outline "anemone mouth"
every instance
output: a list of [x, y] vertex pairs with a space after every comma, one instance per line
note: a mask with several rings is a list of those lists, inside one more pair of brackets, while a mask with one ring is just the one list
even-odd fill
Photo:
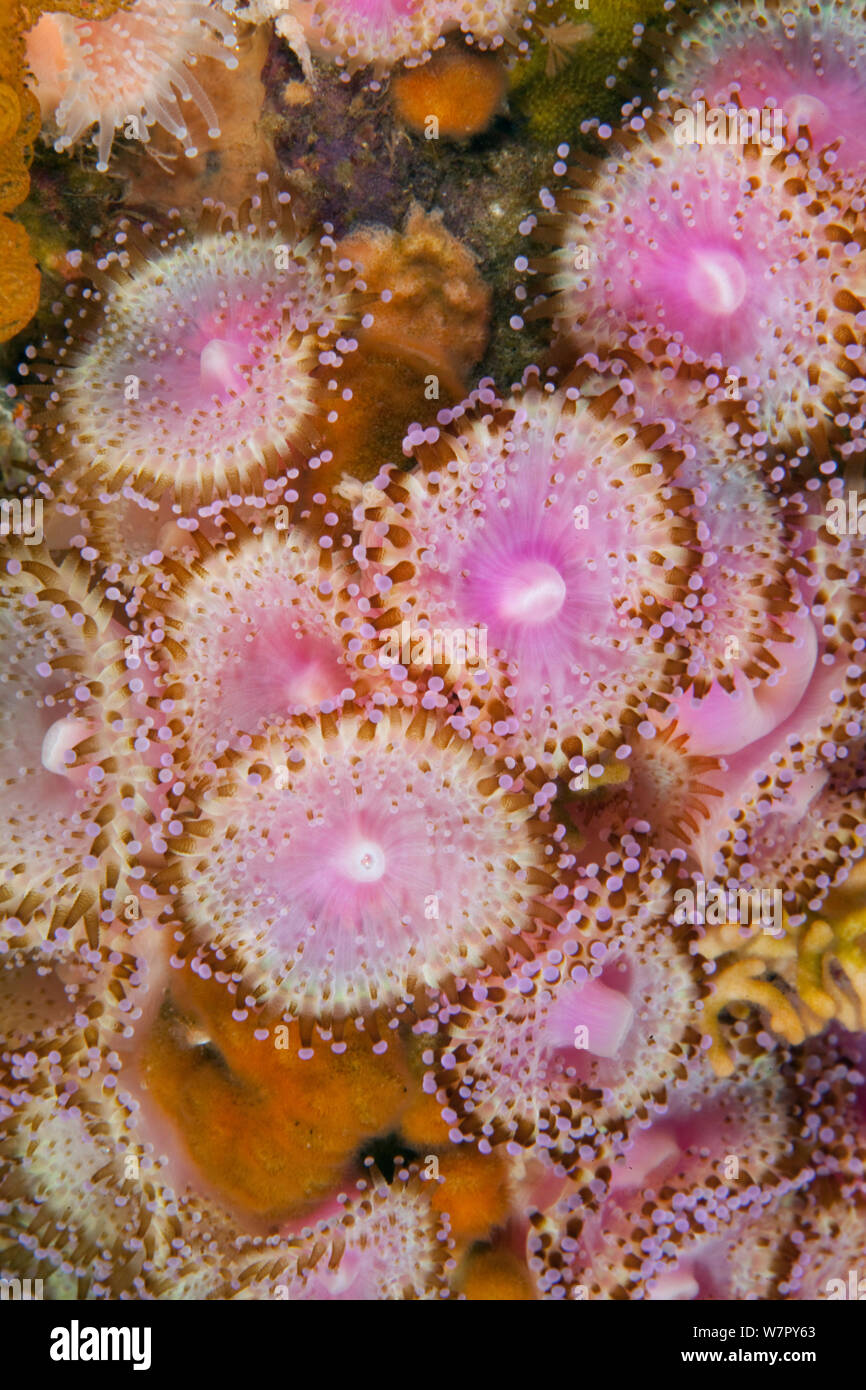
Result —
[[808, 130], [818, 146], [829, 142], [823, 137], [828, 136], [832, 139], [836, 136], [829, 134], [832, 120], [830, 109], [817, 94], [798, 90], [794, 95], [786, 99], [784, 110], [786, 121], [786, 132], [789, 143], [793, 143], [802, 127]]
[[[700, 1054], [700, 1037], [694, 1019], [706, 990], [690, 952], [690, 932], [659, 925], [657, 902], [640, 917], [636, 912], [645, 890], [634, 883], [627, 894], [621, 886], [636, 874], [611, 870], [610, 903], [625, 898], [611, 918], [610, 937], [601, 938], [587, 926], [587, 939], [569, 940], [566, 929], [555, 937], [546, 955], [511, 981], [491, 980], [451, 1025], [440, 1054], [430, 1056], [441, 1097], [460, 1132], [477, 1142], [483, 1153], [502, 1143], [515, 1156], [531, 1145], [575, 1173], [585, 1171], [585, 1143], [603, 1155], [612, 1135], [637, 1118], [645, 1121], [654, 1106], [687, 1082], [689, 1062]], [[585, 902], [585, 911], [604, 920], [606, 904]], [[641, 928], [627, 926], [632, 913]]]
[[584, 559], [577, 544], [568, 547], [569, 535], [561, 535], [561, 527], [554, 528], [527, 551], [524, 535], [511, 533], [512, 522], [494, 514], [474, 544], [472, 557], [462, 554], [445, 563], [456, 581], [430, 574], [443, 606], [447, 605], [467, 624], [472, 616], [476, 626], [486, 628], [489, 640], [519, 667], [539, 658], [544, 676], [552, 675], [550, 653], [560, 639], [577, 662], [578, 655], [588, 658], [588, 651], [577, 651], [580, 613], [590, 607], [603, 616], [606, 607], [611, 625], [617, 627], [616, 596], [607, 593], [604, 573], [599, 574], [596, 557], [591, 553]]
[[720, 318], [726, 318], [737, 312], [745, 300], [749, 287], [747, 272], [742, 258], [734, 248], [710, 247], [693, 252], [685, 272], [686, 292], [693, 306], [697, 309]]
[[556, 618], [566, 601], [567, 589], [562, 575], [555, 565], [541, 559], [518, 557], [515, 562], [512, 571], [504, 581], [497, 603], [499, 617], [504, 625], [533, 626], [549, 623]]
[[29, 550], [16, 547], [0, 584], [0, 647], [3, 653], [5, 698], [0, 718], [0, 784], [3, 788], [0, 902], [6, 936], [23, 932], [36, 945], [45, 935], [72, 942], [85, 929], [92, 948], [97, 942], [99, 921], [113, 921], [114, 907], [135, 889], [134, 856], [154, 816], [143, 795], [150, 782], [137, 766], [139, 755], [150, 743], [143, 704], [123, 706], [116, 670], [121, 644], [110, 635], [111, 605], [76, 558], [56, 566], [47, 552]]
[[[186, 937], [182, 956], [231, 955], [249, 992], [262, 1006], [298, 1016], [308, 1038], [310, 1021], [340, 1024], [348, 1017], [407, 1004], [459, 974], [463, 978], [514, 949], [532, 951], [524, 940], [539, 931], [533, 908], [538, 885], [546, 882], [542, 837], [532, 825], [532, 798], [501, 786], [496, 766], [428, 713], [394, 710], [376, 723], [349, 705], [336, 715], [288, 725], [241, 760], [224, 758], [216, 764], [221, 780], [191, 793], [196, 807], [172, 846], [164, 886], [174, 897]], [[208, 855], [189, 854], [202, 834], [208, 841]], [[230, 804], [222, 793], [231, 785]]]
[[[560, 249], [538, 267], [549, 271], [550, 302], [536, 312], [550, 313], [562, 352], [642, 346], [658, 363], [659, 349], [722, 369], [727, 393], [734, 385], [753, 396], [759, 409], [755, 422], [777, 440], [820, 432], [824, 402], [830, 419], [841, 412], [829, 406], [845, 388], [849, 373], [839, 353], [825, 352], [826, 303], [836, 303], [838, 286], [857, 277], [852, 261], [840, 245], [816, 260], [811, 247], [820, 227], [814, 202], [811, 214], [796, 198], [789, 157], [763, 144], [678, 144], [676, 124], [682, 114], [694, 118], [690, 107], [657, 116], [635, 135], [628, 136], [595, 171], [574, 170], [575, 187], [559, 199]], [[838, 331], [846, 338], [851, 326], [838, 319]], [[575, 267], [575, 248], [585, 251]]]
[[236, 44], [234, 26], [223, 10], [197, 0], [179, 0], [168, 13], [156, 0], [136, 0], [132, 7], [104, 18], [89, 18], [86, 22], [62, 13], [43, 14], [26, 36], [28, 59], [43, 112], [52, 116], [57, 132], [56, 149], [71, 149], [96, 123], [97, 168], [103, 172], [108, 168], [114, 136], [120, 128], [127, 135], [132, 120], [137, 137], [147, 143], [150, 128], [157, 123], [185, 145], [188, 155], [196, 152], [189, 140], [181, 102], [192, 102], [216, 132], [217, 117], [210, 100], [192, 72], [198, 56], [214, 58], [233, 68], [237, 62], [230, 51]]
[[[502, 722], [536, 755], [568, 740], [595, 746], [665, 693], [669, 676], [682, 655], [674, 611], [687, 595], [688, 577], [697, 561], [693, 523], [686, 518], [690, 493], [668, 483], [677, 458], [647, 442], [630, 416], [611, 416], [616, 390], [602, 400], [579, 399], [567, 382], [561, 392], [546, 395], [530, 383], [520, 395], [462, 419], [428, 451], [419, 447], [419, 472], [384, 479], [375, 506], [355, 509], [376, 628], [482, 633], [492, 656], [488, 666], [489, 692], [500, 691], [513, 717]], [[423, 654], [412, 663], [412, 674], [424, 668]]]
[[373, 884], [381, 880], [388, 867], [388, 854], [381, 838], [369, 838], [361, 828], [360, 832], [350, 831], [338, 840], [337, 859], [338, 870], [345, 879], [357, 884]]
[[689, 737], [673, 722], [665, 724], [649, 722], [639, 731], [632, 731], [617, 758], [601, 769], [602, 777], [596, 784], [582, 768], [570, 779], [568, 813], [579, 831], [595, 836], [607, 844], [624, 826], [629, 832], [651, 827], [654, 845], [667, 855], [675, 849], [700, 856], [703, 833], [714, 818], [713, 809], [723, 795], [724, 776], [721, 760], [689, 752]]
[[28, 391], [36, 408], [34, 422], [48, 465], [116, 494], [125, 484], [148, 498], [172, 497], [186, 511], [233, 493], [251, 492], [310, 453], [324, 417], [324, 398], [317, 380], [322, 361], [338, 366], [340, 358], [332, 348], [340, 324], [349, 317], [348, 279], [308, 242], [298, 245], [284, 206], [266, 207], [260, 201], [239, 211], [236, 226], [219, 214], [207, 215], [195, 240], [176, 227], [151, 243], [126, 228], [119, 235], [123, 256], [132, 248], [132, 273], [91, 271], [96, 287], [85, 308], [66, 320], [67, 336], [47, 390], [48, 368], [26, 369]]

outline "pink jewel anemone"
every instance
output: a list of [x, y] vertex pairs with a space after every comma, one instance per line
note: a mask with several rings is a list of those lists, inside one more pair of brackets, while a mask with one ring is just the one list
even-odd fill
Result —
[[738, 816], [736, 825], [725, 834], [717, 859], [730, 889], [749, 888], [759, 885], [782, 893], [792, 926], [802, 925], [806, 912], [820, 912], [829, 891], [843, 883], [866, 848], [866, 805], [863, 791], [846, 786], [844, 762], [831, 771], [819, 769], [796, 776], [784, 774], [773, 796], [756, 797], [755, 803]]
[[359, 554], [381, 596], [371, 622], [380, 634], [396, 629], [480, 632], [506, 670], [493, 675], [514, 714], [493, 726], [496, 734], [515, 736], [538, 761], [614, 745], [619, 727], [638, 725], [652, 704], [660, 708], [684, 652], [673, 628], [675, 604], [685, 598], [687, 578], [697, 559], [686, 509], [690, 494], [670, 483], [678, 456], [660, 449], [629, 420], [614, 420], [609, 414], [615, 391], [594, 402], [580, 397], [576, 386], [553, 393], [533, 386], [504, 403], [485, 389], [475, 399], [475, 418], [461, 419], [433, 445], [418, 446], [419, 471], [408, 475], [382, 474], [383, 495], [355, 511], [363, 543]]
[[109, 1089], [92, 1080], [78, 1084], [66, 1080], [58, 1061], [66, 1049], [49, 1056], [22, 1088], [25, 1098], [13, 1120], [0, 1127], [0, 1170], [8, 1222], [0, 1215], [0, 1262], [6, 1271], [17, 1270], [45, 1278], [45, 1296], [53, 1299], [147, 1297], [154, 1272], [170, 1268], [178, 1256], [176, 1195], [155, 1179], [157, 1168], [132, 1137], [130, 1108]]
[[700, 841], [703, 827], [712, 820], [712, 809], [723, 796], [723, 766], [719, 759], [691, 753], [688, 738], [675, 724], [653, 721], [628, 735], [627, 756], [615, 760], [602, 770], [598, 782], [574, 759], [568, 794], [563, 802], [566, 815], [587, 842], [600, 853], [624, 828], [629, 832], [646, 831], [649, 826], [656, 854], [666, 856], [675, 852], [694, 854]]
[[[520, 5], [517, 0], [293, 0], [289, 19], [302, 27], [305, 39], [314, 52], [351, 71], [370, 64], [380, 74], [402, 60], [417, 63], [430, 56], [431, 51], [441, 45], [443, 34], [460, 28], [478, 48], [499, 47], [506, 41], [517, 46]], [[283, 6], [278, 9], [277, 28], [293, 41], [284, 23], [279, 24]]]
[[769, 776], [774, 781], [782, 770], [805, 771], [846, 758], [849, 744], [864, 733], [863, 678], [866, 643], [866, 553], [861, 536], [835, 533], [829, 508], [830, 491], [816, 486], [785, 499], [787, 533], [792, 554], [791, 569], [802, 602], [798, 614], [786, 623], [795, 640], [778, 652], [784, 664], [781, 673], [754, 691], [742, 682], [730, 697], [717, 686], [701, 701], [689, 693], [674, 703], [679, 725], [689, 734], [695, 752], [726, 755], [728, 766], [727, 788], [736, 796], [747, 782], [753, 788]]
[[346, 1018], [412, 1002], [415, 996], [443, 986], [454, 976], [470, 976], [489, 960], [503, 962], [511, 951], [530, 953], [523, 935], [535, 934], [533, 896], [554, 884], [544, 868], [543, 834], [533, 823], [533, 800], [508, 776], [425, 711], [392, 710], [377, 721], [346, 705], [339, 714], [299, 720], [271, 738], [255, 740], [248, 755], [224, 755], [213, 777], [190, 789], [195, 811], [178, 820], [163, 887], [173, 893], [184, 937], [181, 953], [220, 973], [229, 958], [244, 980], [238, 996], [300, 1018], [303, 1035], [311, 1037], [310, 1020], [332, 1022], [341, 1029]]
[[734, 753], [773, 727], [795, 707], [811, 675], [815, 659], [814, 627], [805, 603], [805, 591], [790, 554], [795, 520], [789, 520], [789, 503], [777, 496], [759, 460], [742, 407], [731, 407], [732, 415], [704, 398], [698, 382], [688, 380], [685, 366], [653, 372], [629, 349], [616, 354], [598, 383], [610, 380], [610, 371], [628, 393], [629, 410], [639, 419], [664, 431], [659, 442], [683, 454], [677, 477], [693, 498], [690, 509], [700, 550], [700, 565], [689, 577], [689, 592], [685, 600], [690, 651], [679, 709], [683, 729], [701, 722], [702, 754]]
[[198, 57], [216, 58], [232, 69], [238, 62], [230, 51], [236, 43], [232, 22], [218, 6], [195, 0], [173, 0], [169, 7], [156, 0], [136, 0], [133, 6], [100, 20], [82, 20], [61, 12], [44, 13], [27, 35], [27, 56], [44, 116], [51, 116], [59, 133], [54, 145], [57, 150], [70, 149], [96, 123], [97, 170], [107, 171], [114, 137], [118, 130], [147, 142], [150, 128], [157, 123], [185, 144], [185, 153], [192, 158], [198, 151], [190, 144], [181, 102], [192, 102], [210, 124], [210, 136], [219, 136], [217, 114], [192, 70]]
[[861, 11], [847, 0], [787, 0], [751, 0], [735, 10], [727, 3], [717, 3], [693, 16], [673, 40], [664, 71], [665, 86], [683, 101], [704, 97], [711, 107], [723, 106], [734, 99], [746, 110], [776, 108], [784, 114], [782, 129], [792, 146], [804, 128], [815, 151], [839, 144], [833, 164], [842, 172], [862, 179], [866, 171], [866, 100], [861, 75], [866, 56], [866, 22]]
[[30, 941], [60, 933], [60, 941], [85, 928], [91, 945], [96, 945], [99, 920], [112, 920], [118, 904], [135, 889], [140, 873], [133, 862], [154, 818], [145, 795], [151, 777], [142, 768], [150, 742], [143, 707], [132, 704], [123, 711], [115, 667], [120, 643], [110, 640], [112, 607], [104, 593], [90, 587], [89, 569], [73, 555], [58, 568], [45, 551], [16, 545], [0, 580], [0, 646], [3, 658], [4, 701], [0, 713], [0, 784], [3, 788], [0, 893], [4, 937], [16, 938], [26, 928]]
[[846, 388], [847, 374], [833, 361], [838, 355], [831, 331], [838, 318], [836, 302], [852, 274], [849, 255], [838, 241], [828, 242], [818, 256], [815, 243], [828, 210], [809, 196], [808, 174], [761, 145], [687, 145], [678, 142], [670, 116], [658, 116], [636, 135], [626, 136], [595, 169], [573, 169], [574, 186], [559, 197], [559, 249], [540, 268], [551, 271], [552, 312], [563, 351], [630, 346], [657, 355], [658, 350], [712, 366], [725, 384], [756, 401], [755, 426], [782, 440], [794, 431], [822, 431], [823, 399]]
[[214, 547], [199, 540], [200, 555], [189, 570], [174, 563], [169, 580], [161, 584], [157, 570], [142, 600], [159, 614], [165, 633], [162, 684], [165, 695], [173, 701], [173, 720], [185, 758], [198, 768], [205, 758], [222, 754], [229, 745], [249, 747], [249, 735], [265, 731], [297, 715], [332, 711], [357, 694], [362, 680], [356, 664], [364, 644], [355, 631], [361, 619], [352, 613], [349, 566], [340, 551], [332, 554], [296, 528], [277, 530], [271, 516], [257, 535], [236, 518], [223, 514], [236, 539]]
[[82, 942], [75, 947], [68, 943], [41, 941], [36, 946], [4, 938], [0, 950], [0, 1006], [3, 1012], [3, 1034], [0, 1043], [0, 1119], [15, 1114], [29, 1097], [32, 1080], [51, 1066], [62, 1070], [65, 1081], [86, 1080], [125, 1033], [138, 980], [138, 960], [117, 931], [111, 931], [110, 938], [95, 949]]
[[482, 1153], [503, 1142], [515, 1158], [530, 1147], [572, 1172], [581, 1170], [591, 1147], [606, 1152], [609, 1135], [648, 1115], [685, 1081], [700, 1049], [700, 1000], [707, 990], [690, 949], [690, 932], [642, 922], [640, 928], [626, 926], [602, 940], [556, 938], [546, 954], [506, 981], [491, 980], [473, 990], [477, 1003], [452, 1022], [434, 1072], [445, 1116], [460, 1134], [475, 1139]]
[[319, 1221], [315, 1227], [275, 1247], [266, 1266], [260, 1258], [247, 1268], [235, 1258], [236, 1273], [226, 1289], [227, 1297], [286, 1299], [293, 1301], [334, 1301], [429, 1300], [448, 1297], [447, 1273], [455, 1267], [446, 1223], [429, 1203], [429, 1187], [414, 1170], [398, 1169], [390, 1185], [373, 1169], [369, 1178], [358, 1181], [353, 1197], [340, 1197], [338, 1214]]
[[[140, 241], [129, 227], [117, 235], [118, 252], [93, 273], [98, 287], [67, 307], [58, 365], [46, 363], [21, 368], [34, 409], [34, 425], [45, 465], [62, 470], [88, 489], [98, 485], [117, 493], [126, 482], [149, 498], [171, 493], [185, 510], [215, 497], [250, 491], [309, 455], [320, 403], [316, 376], [341, 361], [334, 347], [341, 321], [349, 315], [348, 280], [330, 259], [332, 239], [297, 241], [289, 230], [282, 194], [275, 214], [257, 200], [241, 209], [235, 222], [216, 211], [208, 215], [193, 238], [177, 224], [155, 244]], [[133, 264], [121, 268], [134, 243]], [[348, 351], [355, 340], [339, 340]]]
[[599, 1209], [586, 1211], [579, 1193], [565, 1193], [545, 1215], [534, 1219], [528, 1242], [529, 1264], [547, 1298], [682, 1300], [732, 1298], [739, 1267], [732, 1256], [770, 1210], [778, 1225], [789, 1195], [809, 1180], [808, 1170], [799, 1170], [794, 1154], [793, 1121], [787, 1112], [788, 1094], [778, 1082], [762, 1082], [756, 1075], [724, 1090], [707, 1078], [692, 1078], [692, 1094], [679, 1097], [667, 1116], [629, 1137], [613, 1167], [609, 1193]]
[[702, 695], [715, 681], [731, 693], [739, 682], [764, 680], [781, 669], [787, 647], [795, 640], [790, 629], [800, 596], [790, 574], [783, 517], [754, 467], [746, 461], [712, 456], [694, 449], [681, 466], [680, 477], [694, 495], [698, 539], [703, 551], [700, 573], [692, 579], [692, 592], [687, 601], [694, 625], [693, 645], [689, 673], [696, 696]]

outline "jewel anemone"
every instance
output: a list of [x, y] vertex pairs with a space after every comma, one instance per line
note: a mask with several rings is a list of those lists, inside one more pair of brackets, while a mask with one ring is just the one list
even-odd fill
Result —
[[675, 478], [691, 496], [690, 510], [701, 560], [689, 579], [689, 592], [685, 600], [689, 626], [688, 688], [701, 697], [716, 683], [729, 693], [748, 684], [755, 688], [780, 672], [785, 652], [802, 622], [801, 600], [790, 559], [785, 510], [773, 490], [749, 433], [748, 413], [728, 400], [721, 404], [708, 395], [700, 378], [691, 376], [686, 363], [663, 362], [654, 369], [632, 347], [614, 351], [608, 361], [589, 353], [578, 365], [586, 392], [596, 397], [615, 385], [622, 392], [613, 413], [659, 431], [658, 447], [670, 448], [682, 456]]
[[321, 403], [318, 380], [341, 361], [335, 347], [352, 350], [355, 340], [339, 338], [339, 326], [350, 314], [348, 262], [340, 270], [330, 258], [333, 239], [296, 238], [286, 216], [287, 193], [272, 208], [258, 196], [232, 217], [213, 207], [207, 210], [195, 235], [188, 235], [175, 214], [167, 231], [148, 240], [129, 227], [117, 233], [115, 251], [90, 271], [91, 288], [67, 290], [59, 342], [44, 346], [45, 359], [22, 365], [42, 465], [89, 489], [117, 492], [127, 483], [149, 498], [171, 495], [186, 511], [213, 498], [254, 491], [267, 479], [309, 458]]
[[168, 867], [159, 882], [174, 898], [167, 919], [181, 922], [179, 956], [239, 981], [238, 999], [299, 1019], [306, 1046], [314, 1023], [333, 1024], [340, 1039], [347, 1017], [363, 1015], [374, 1028], [376, 1010], [410, 1006], [415, 1000], [514, 952], [531, 955], [535, 894], [554, 885], [544, 866], [543, 827], [535, 826], [533, 799], [449, 727], [425, 711], [390, 710], [379, 720], [347, 705], [338, 713], [293, 721], [240, 755], [224, 754], [214, 774], [188, 790], [193, 809], [175, 820]]
[[807, 1183], [812, 1174], [800, 1165], [793, 1138], [794, 1121], [786, 1109], [787, 1094], [782, 1084], [752, 1078], [722, 1089], [716, 1081], [694, 1077], [692, 1094], [678, 1097], [667, 1115], [628, 1139], [612, 1169], [609, 1193], [599, 1210], [586, 1212], [578, 1193], [566, 1193], [548, 1212], [533, 1219], [528, 1244], [529, 1265], [544, 1296], [555, 1298], [680, 1300], [725, 1298], [737, 1271], [728, 1269], [728, 1254], [770, 1209], [776, 1216], [789, 1194]]
[[0, 643], [3, 649], [2, 700], [0, 704], [0, 763], [3, 789], [0, 900], [6, 937], [25, 933], [34, 942], [47, 934], [62, 940], [85, 927], [91, 946], [96, 944], [99, 921], [111, 920], [125, 894], [135, 896], [141, 871], [134, 862], [154, 817], [145, 797], [152, 778], [143, 768], [151, 741], [142, 706], [125, 706], [116, 672], [120, 641], [112, 632], [113, 608], [105, 593], [92, 586], [87, 565], [74, 555], [57, 567], [45, 550], [16, 544], [0, 579]]
[[826, 1195], [845, 1198], [858, 1192], [862, 1197], [866, 1144], [866, 1040], [863, 1029], [848, 1031], [837, 1025], [833, 1025], [792, 1056], [787, 1072], [800, 1094], [804, 1120], [801, 1139], [804, 1147], [808, 1146], [816, 1172]]
[[567, 1171], [582, 1170], [593, 1147], [609, 1158], [609, 1137], [664, 1106], [676, 1088], [686, 1082], [700, 1049], [700, 1000], [707, 990], [690, 950], [690, 932], [657, 925], [639, 929], [625, 925], [604, 939], [558, 938], [542, 959], [521, 967], [514, 977], [475, 987], [475, 1003], [451, 1023], [434, 1074], [445, 1107], [443, 1114], [457, 1133], [474, 1139], [483, 1153], [503, 1142], [514, 1158], [526, 1150], [551, 1157]]
[[685, 599], [695, 562], [694, 529], [686, 515], [690, 494], [671, 483], [679, 456], [654, 447], [655, 434], [610, 414], [616, 391], [592, 401], [581, 397], [577, 386], [541, 390], [532, 380], [522, 393], [502, 401], [486, 388], [470, 398], [474, 413], [460, 417], [432, 443], [413, 442], [419, 468], [409, 475], [386, 469], [380, 477], [381, 491], [354, 512], [361, 536], [359, 555], [378, 594], [370, 622], [380, 634], [401, 629], [484, 634], [487, 650], [500, 666], [491, 677], [511, 712], [494, 723], [494, 733], [512, 738], [536, 761], [561, 765], [569, 756], [616, 746], [621, 728], [639, 726], [651, 707], [661, 708], [685, 653], [674, 629], [675, 607]]
[[830, 519], [827, 493], [819, 490], [809, 498], [799, 494], [792, 499], [792, 547], [803, 575], [801, 585], [817, 635], [817, 655], [814, 674], [801, 705], [782, 728], [798, 769], [847, 758], [849, 748], [862, 736], [864, 727], [863, 679], [866, 644], [866, 547], [859, 534], [838, 535]]
[[861, 181], [866, 173], [866, 97], [859, 75], [866, 57], [866, 23], [862, 10], [844, 0], [753, 0], [735, 10], [719, 2], [693, 16], [671, 41], [664, 69], [664, 85], [684, 102], [704, 98], [710, 107], [722, 107], [733, 101], [746, 110], [776, 108], [784, 114], [783, 128], [788, 143], [793, 146], [803, 129], [807, 132], [809, 145], [817, 151], [836, 145], [834, 168]]
[[176, 563], [163, 586], [157, 568], [142, 603], [157, 613], [165, 634], [160, 645], [164, 658], [162, 677], [164, 695], [173, 701], [172, 719], [184, 758], [195, 768], [239, 742], [298, 715], [330, 713], [360, 693], [361, 676], [357, 664], [366, 645], [357, 634], [361, 619], [349, 592], [353, 569], [342, 551], [329, 548], [327, 535], [317, 542], [296, 528], [278, 530], [270, 516], [257, 534], [226, 513], [234, 539], [212, 546], [198, 536], [199, 554], [189, 568]]
[[413, 1169], [399, 1168], [388, 1185], [376, 1171], [357, 1182], [355, 1195], [339, 1197], [339, 1214], [322, 1220], [300, 1238], [287, 1243], [288, 1249], [277, 1247], [267, 1265], [260, 1259], [245, 1268], [237, 1268], [228, 1287], [236, 1298], [280, 1298], [295, 1301], [333, 1301], [430, 1300], [448, 1297], [448, 1273], [454, 1268], [447, 1224], [430, 1205], [428, 1186]]
[[591, 846], [610, 843], [624, 829], [629, 832], [651, 834], [654, 849], [666, 857], [675, 853], [700, 855], [705, 828], [713, 823], [712, 810], [723, 796], [723, 765], [719, 759], [691, 753], [687, 735], [679, 730], [675, 722], [650, 721], [641, 733], [631, 732], [627, 746], [628, 756], [615, 764], [622, 774], [607, 785], [604, 780], [594, 786], [587, 770], [580, 767], [570, 781], [564, 803], [568, 817]]
[[179, 1260], [177, 1206], [174, 1194], [158, 1178], [159, 1166], [136, 1144], [130, 1131], [131, 1111], [119, 1098], [92, 1080], [64, 1085], [64, 1072], [49, 1059], [22, 1087], [25, 1097], [12, 1119], [0, 1127], [0, 1167], [4, 1197], [4, 1214], [0, 1218], [0, 1264], [6, 1274], [45, 1279], [46, 1296], [54, 1299], [148, 1297], [152, 1281]]
[[518, 0], [326, 0], [299, 0], [293, 5], [292, 20], [301, 27], [308, 46], [319, 55], [350, 71], [369, 65], [378, 73], [383, 73], [402, 61], [418, 63], [430, 57], [431, 53], [442, 45], [442, 34], [459, 30], [466, 34], [475, 48], [499, 47], [506, 41], [515, 47], [519, 41], [516, 32], [520, 20]]
[[136, 0], [133, 5], [106, 18], [83, 20], [62, 12], [44, 12], [26, 37], [27, 59], [44, 117], [51, 117], [58, 133], [54, 146], [56, 150], [69, 150], [96, 124], [97, 170], [107, 171], [113, 142], [117, 130], [147, 142], [150, 128], [157, 123], [185, 145], [185, 152], [190, 158], [198, 152], [189, 140], [181, 102], [191, 102], [209, 122], [211, 136], [219, 136], [217, 114], [192, 69], [200, 56], [216, 59], [233, 69], [238, 62], [231, 52], [236, 42], [233, 23], [219, 7], [196, 0], [174, 0], [168, 9], [157, 0]]
[[827, 239], [818, 248], [824, 223], [832, 223], [832, 209], [817, 198], [803, 162], [760, 144], [681, 144], [671, 116], [665, 112], [619, 140], [612, 151], [594, 165], [575, 167], [549, 230], [560, 246], [537, 266], [549, 275], [550, 302], [533, 311], [552, 314], [561, 353], [634, 346], [657, 365], [662, 357], [706, 364], [715, 381], [752, 399], [754, 427], [782, 441], [793, 434], [824, 439], [848, 378], [836, 361], [835, 332], [849, 327], [839, 304], [857, 275], [842, 241]]
[[729, 889], [751, 889], [756, 885], [781, 892], [791, 925], [801, 926], [806, 912], [819, 913], [830, 890], [843, 884], [866, 848], [866, 806], [863, 792], [845, 785], [846, 763], [797, 775], [786, 773], [770, 795], [757, 795], [748, 809], [742, 807], [732, 827], [723, 836], [716, 861], [724, 871]]
[[774, 644], [770, 653], [779, 666], [762, 684], [740, 678], [730, 694], [717, 685], [700, 701], [691, 691], [671, 703], [681, 728], [689, 733], [693, 749], [708, 755], [725, 755], [728, 761], [727, 787], [736, 798], [747, 783], [751, 790], [784, 771], [805, 771], [847, 756], [848, 746], [863, 733], [863, 668], [866, 559], [861, 536], [835, 533], [829, 499], [841, 487], [837, 479], [830, 488], [818, 479], [779, 498], [784, 520], [789, 579], [797, 604], [795, 612], [781, 615], [779, 628], [787, 637], [787, 645]]

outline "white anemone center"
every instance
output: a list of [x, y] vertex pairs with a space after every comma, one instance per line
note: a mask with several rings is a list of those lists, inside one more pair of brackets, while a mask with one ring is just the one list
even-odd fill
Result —
[[746, 272], [738, 256], [727, 251], [714, 251], [696, 254], [689, 265], [686, 278], [687, 293], [697, 308], [715, 315], [730, 316], [740, 307], [746, 296], [748, 286]]
[[211, 394], [231, 390], [239, 393], [245, 391], [246, 383], [243, 377], [237, 370], [237, 366], [248, 354], [243, 348], [236, 344], [214, 337], [205, 346], [200, 354], [200, 378], [202, 389]]
[[66, 760], [65, 754], [72, 751], [91, 731], [87, 721], [70, 717], [55, 720], [48, 729], [44, 736], [41, 749], [41, 759], [43, 766], [47, 771], [61, 775], [69, 775], [71, 766]]
[[549, 621], [559, 613], [566, 596], [566, 586], [561, 574], [553, 565], [543, 561], [532, 560], [520, 563], [505, 582], [499, 604], [500, 616], [507, 621], [529, 624], [539, 624]]
[[340, 687], [332, 672], [326, 669], [323, 662], [312, 659], [291, 675], [285, 686], [285, 694], [289, 704], [310, 708], [320, 705], [335, 693]]
[[357, 883], [372, 883], [380, 880], [386, 869], [386, 858], [382, 846], [375, 841], [364, 839], [355, 839], [346, 849], [341, 861], [344, 872]]

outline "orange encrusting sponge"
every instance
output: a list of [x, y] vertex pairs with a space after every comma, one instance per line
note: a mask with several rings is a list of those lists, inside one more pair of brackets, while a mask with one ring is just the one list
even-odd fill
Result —
[[370, 1038], [351, 1030], [346, 1051], [336, 1055], [323, 1045], [310, 1060], [299, 1060], [297, 1026], [289, 1026], [287, 1049], [276, 1045], [286, 1037], [273, 1028], [265, 1041], [253, 1038], [256, 1022], [231, 1018], [236, 1004], [223, 985], [183, 972], [175, 981], [145, 1043], [140, 1072], [154, 1101], [169, 1116], [201, 1177], [228, 1202], [251, 1216], [273, 1219], [301, 1211], [337, 1185], [362, 1140], [394, 1129], [405, 1105], [410, 1083], [400, 1040], [393, 1038], [386, 1053], [374, 1055]]
[[507, 1251], [488, 1249], [471, 1252], [467, 1258], [464, 1269], [458, 1277], [459, 1286], [468, 1301], [531, 1301], [534, 1297], [529, 1272], [515, 1255]]
[[430, 138], [468, 139], [484, 131], [502, 108], [507, 74], [496, 56], [475, 53], [461, 45], [452, 45], [437, 53], [425, 64], [406, 69], [392, 77], [391, 93], [396, 115], [409, 128]]
[[498, 1157], [471, 1152], [453, 1151], [438, 1155], [439, 1174], [445, 1180], [438, 1184], [431, 1183], [430, 1200], [434, 1209], [449, 1215], [451, 1233], [459, 1243], [481, 1239], [508, 1219], [509, 1199], [506, 1170]]

